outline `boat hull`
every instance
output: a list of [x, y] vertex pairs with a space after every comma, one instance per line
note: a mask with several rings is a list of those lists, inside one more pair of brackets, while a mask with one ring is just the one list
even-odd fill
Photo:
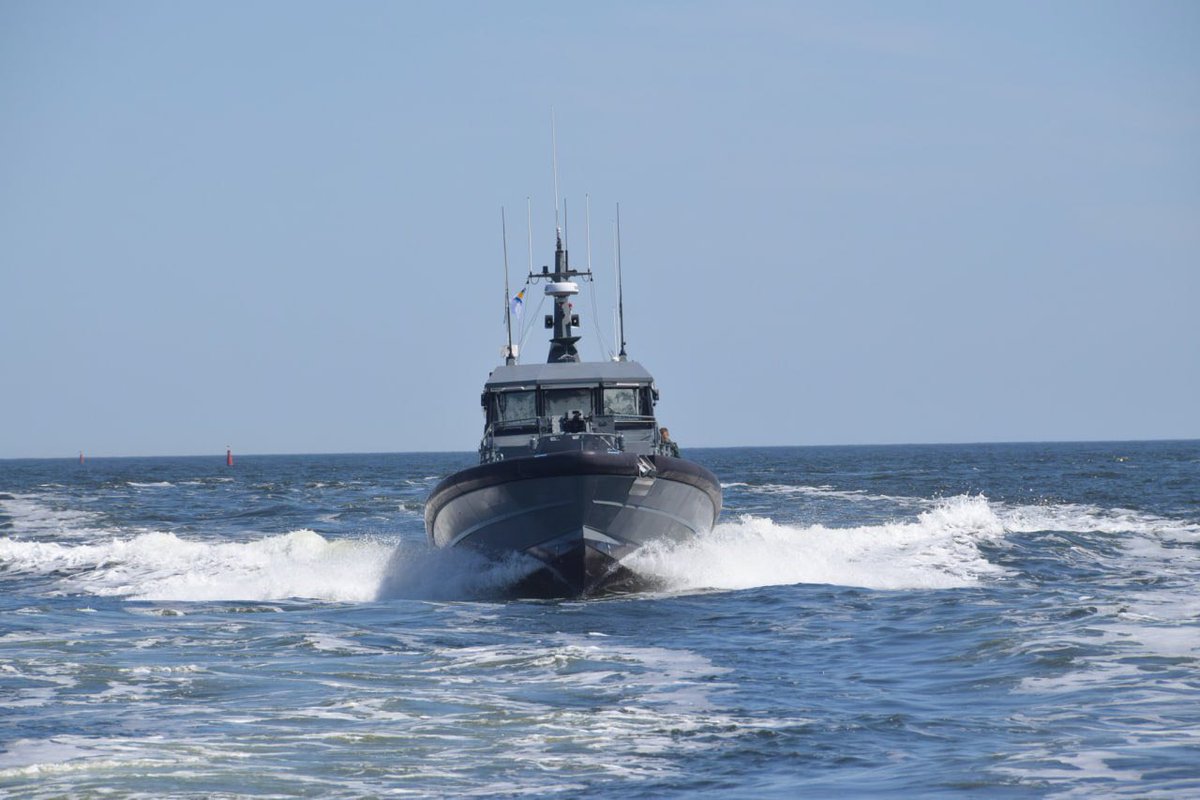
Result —
[[642, 590], [653, 585], [622, 563], [639, 548], [653, 542], [681, 542], [712, 530], [721, 508], [721, 487], [711, 472], [685, 459], [617, 453], [573, 451], [485, 464], [451, 475], [435, 488], [426, 505], [426, 528], [431, 541], [437, 547], [468, 547], [497, 559], [519, 554], [536, 559], [538, 567], [512, 591], [519, 596], [576, 597]]

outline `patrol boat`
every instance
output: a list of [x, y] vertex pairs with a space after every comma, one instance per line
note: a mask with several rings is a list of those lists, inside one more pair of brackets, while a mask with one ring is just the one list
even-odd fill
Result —
[[712, 530], [722, 508], [721, 484], [709, 470], [678, 455], [677, 445], [661, 437], [653, 409], [660, 395], [652, 376], [643, 366], [626, 358], [622, 326], [620, 354], [612, 361], [582, 362], [577, 349], [579, 320], [569, 302], [579, 291], [578, 278], [591, 279], [591, 272], [572, 269], [558, 231], [553, 270], [530, 271], [528, 284], [543, 283], [546, 297], [553, 298], [553, 315], [545, 315], [545, 327], [554, 329], [546, 364], [517, 364], [511, 339], [503, 363], [491, 372], [480, 397], [486, 420], [479, 452], [480, 464], [444, 478], [427, 498], [424, 521], [431, 543], [438, 547], [469, 547], [495, 559], [531, 557], [532, 572], [511, 591], [516, 596], [574, 598], [644, 590], [654, 584], [625, 565], [632, 553], [652, 542], [680, 542]]

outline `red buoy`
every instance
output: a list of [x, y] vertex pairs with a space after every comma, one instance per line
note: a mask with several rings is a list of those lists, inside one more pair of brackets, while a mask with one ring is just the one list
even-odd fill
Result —
[[226, 462], [227, 466], [233, 466], [233, 457], [231, 448], [227, 448]]

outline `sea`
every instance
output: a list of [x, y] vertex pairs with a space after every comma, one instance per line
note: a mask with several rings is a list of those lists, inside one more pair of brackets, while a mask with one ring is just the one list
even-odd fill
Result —
[[424, 531], [423, 501], [439, 479], [475, 461], [470, 453], [276, 456], [156, 458], [0, 461], [0, 796], [18, 798], [564, 797], [569, 798], [1024, 797], [1200, 797], [1200, 441], [683, 449], [720, 477], [726, 506], [713, 533], [681, 546], [645, 549], [632, 565], [658, 582], [655, 592], [585, 601], [513, 600], [504, 591], [530, 567], [519, 560], [491, 564], [468, 552], [431, 550]]

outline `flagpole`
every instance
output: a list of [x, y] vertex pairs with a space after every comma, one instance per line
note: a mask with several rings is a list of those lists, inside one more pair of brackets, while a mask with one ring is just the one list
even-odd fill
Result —
[[505, 280], [504, 293], [505, 315], [507, 334], [507, 346], [505, 364], [512, 365], [516, 362], [514, 361], [511, 324], [511, 301], [509, 295], [509, 275], [507, 253], [505, 210], [502, 205], [502, 240]]

